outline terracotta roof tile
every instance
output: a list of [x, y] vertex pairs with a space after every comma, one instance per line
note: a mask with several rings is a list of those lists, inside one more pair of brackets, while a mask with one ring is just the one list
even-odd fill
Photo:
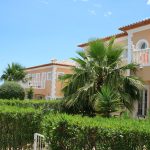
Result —
[[143, 20], [135, 23], [124, 26], [119, 28], [119, 30], [124, 31], [130, 30], [138, 27], [144, 26], [150, 24], [150, 18]]
[[[119, 38], [127, 36], [127, 33], [126, 32], [122, 32], [122, 33], [117, 34], [106, 37], [105, 37], [98, 40], [106, 41], [110, 40], [112, 37]], [[79, 44], [78, 47], [83, 47], [88, 46], [89, 43], [87, 42], [88, 43]]]
[[63, 66], [74, 67], [75, 65], [64, 64], [58, 63], [47, 63], [49, 64], [45, 64], [36, 66], [29, 67], [24, 69], [27, 70], [38, 68], [50, 66], [55, 65], [59, 66]]
[[[120, 33], [115, 35], [109, 36], [101, 39], [99, 40], [104, 40], [105, 41], [110, 40], [110, 38], [114, 37], [118, 38], [122, 37], [127, 36], [127, 35], [126, 31], [129, 30], [143, 26], [148, 25], [150, 24], [150, 18], [146, 19], [145, 19], [141, 21], [131, 24], [130, 24], [126, 26], [121, 27], [118, 29], [124, 32], [122, 33]], [[88, 43], [84, 43], [77, 46], [79, 47], [84, 47], [88, 45], [90, 43], [86, 42]]]

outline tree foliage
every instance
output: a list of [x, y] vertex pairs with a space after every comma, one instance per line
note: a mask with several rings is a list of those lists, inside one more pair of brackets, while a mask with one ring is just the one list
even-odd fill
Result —
[[[140, 79], [133, 75], [136, 71], [139, 65], [132, 63], [128, 64], [124, 64], [121, 58], [124, 50], [121, 46], [114, 44], [114, 38], [107, 44], [102, 41], [98, 40], [90, 42], [88, 47], [85, 51], [81, 51], [77, 52], [78, 57], [72, 58], [78, 65], [73, 68], [73, 74], [65, 75], [60, 79], [65, 80], [65, 86], [63, 89], [64, 94], [66, 98], [66, 102], [65, 104], [67, 108], [71, 108], [72, 113], [82, 113], [93, 114], [95, 110], [94, 107], [96, 101], [97, 103], [97, 98], [99, 95], [99, 101], [101, 106], [104, 105], [104, 100], [111, 100], [107, 98], [109, 95], [112, 96], [112, 101], [113, 105], [118, 107], [118, 101], [116, 105], [115, 103], [119, 100], [120, 105], [124, 106], [131, 111], [133, 110], [133, 103], [140, 99], [140, 91], [143, 87], [142, 81]], [[108, 93], [103, 93], [107, 91], [108, 92], [113, 92], [117, 94], [117, 98], [115, 99], [116, 95]], [[104, 86], [110, 88], [107, 90], [102, 90]], [[127, 75], [129, 71], [133, 74]], [[108, 94], [106, 98], [106, 94]]]
[[13, 64], [8, 64], [8, 65], [4, 72], [3, 73], [2, 77], [1, 75], [1, 80], [8, 81], [24, 81], [26, 74], [24, 70], [25, 68], [19, 64], [17, 63], [11, 63]]

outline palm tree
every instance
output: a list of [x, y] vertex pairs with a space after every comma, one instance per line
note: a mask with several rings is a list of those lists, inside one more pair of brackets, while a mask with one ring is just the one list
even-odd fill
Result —
[[1, 80], [8, 81], [24, 81], [26, 74], [24, 70], [24, 67], [17, 63], [13, 63], [10, 65], [9, 63], [8, 66], [3, 73], [2, 77], [1, 75]]
[[[61, 79], [65, 82], [65, 86], [63, 90], [65, 97], [65, 107], [70, 108], [75, 111], [74, 112], [78, 113], [82, 113], [93, 114], [95, 110], [94, 108], [95, 102], [98, 96], [98, 94], [102, 92], [102, 87], [105, 86], [112, 88], [118, 95], [120, 103], [124, 105], [128, 109], [131, 111], [133, 110], [133, 103], [140, 99], [140, 91], [143, 87], [142, 81], [134, 75], [138, 67], [137, 64], [132, 63], [125, 65], [123, 63], [121, 57], [124, 50], [121, 46], [114, 44], [114, 38], [107, 44], [102, 41], [98, 40], [90, 42], [88, 47], [86, 51], [80, 51], [76, 53], [80, 56], [75, 58], [71, 58], [79, 65], [73, 68], [73, 74], [69, 75], [64, 75]], [[132, 75], [126, 75], [127, 71], [130, 71]], [[101, 95], [99, 100], [101, 102]]]

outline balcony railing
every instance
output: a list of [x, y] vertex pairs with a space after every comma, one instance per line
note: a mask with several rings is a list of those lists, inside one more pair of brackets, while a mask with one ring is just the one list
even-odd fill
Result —
[[142, 66], [146, 66], [150, 65], [150, 47], [149, 49], [145, 49], [137, 50], [134, 49], [132, 55], [133, 53], [132, 58], [132, 62], [136, 63]]

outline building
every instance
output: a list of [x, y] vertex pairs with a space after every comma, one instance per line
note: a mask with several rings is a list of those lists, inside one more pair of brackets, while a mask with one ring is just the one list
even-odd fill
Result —
[[34, 98], [37, 99], [53, 99], [62, 98], [63, 96], [62, 89], [63, 85], [62, 81], [59, 80], [59, 76], [61, 76], [65, 74], [71, 74], [72, 72], [72, 67], [76, 65], [72, 62], [66, 61], [62, 61], [52, 60], [50, 63], [37, 66], [30, 67], [25, 69], [25, 70], [27, 73], [27, 82], [22, 85], [27, 89], [31, 87], [33, 88], [34, 92]]
[[[134, 116], [140, 115], [145, 116], [150, 106], [150, 19], [146, 19], [126, 26], [120, 27], [119, 30], [122, 31], [118, 34], [104, 38], [100, 39], [107, 42], [108, 41], [113, 37], [115, 36], [116, 38], [115, 44], [116, 43], [120, 44], [125, 47], [126, 51], [124, 52], [123, 57], [122, 59], [127, 63], [136, 62], [134, 63], [140, 64], [140, 66], [136, 74], [139, 77], [144, 81], [145, 85], [145, 89], [143, 92], [143, 98], [142, 102], [136, 103], [135, 106]], [[88, 43], [84, 43], [84, 44], [77, 45], [85, 50], [88, 46]]]

